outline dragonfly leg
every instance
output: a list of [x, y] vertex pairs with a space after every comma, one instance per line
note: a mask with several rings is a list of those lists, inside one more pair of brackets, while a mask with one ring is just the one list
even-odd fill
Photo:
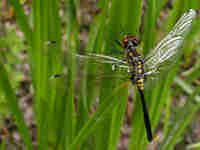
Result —
[[113, 45], [111, 50], [115, 52], [116, 53], [122, 55], [120, 54], [124, 54], [123, 50], [122, 52], [121, 49], [119, 49], [114, 46]]
[[120, 41], [119, 40], [115, 40], [115, 42], [118, 46], [123, 47]]

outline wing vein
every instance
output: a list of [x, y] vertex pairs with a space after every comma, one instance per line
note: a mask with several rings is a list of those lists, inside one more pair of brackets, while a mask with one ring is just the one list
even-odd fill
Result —
[[193, 10], [191, 9], [185, 13], [184, 14], [177, 22], [172, 29], [164, 39], [160, 41], [157, 45], [147, 56], [144, 61], [145, 72], [148, 72], [149, 76], [151, 72], [151, 74], [156, 74], [161, 70], [163, 66], [168, 66], [163, 64], [167, 63], [166, 64], [170, 63], [176, 58], [174, 58], [179, 52], [179, 50], [178, 50], [181, 46], [183, 42], [191, 27], [193, 21], [196, 15], [196, 12]]

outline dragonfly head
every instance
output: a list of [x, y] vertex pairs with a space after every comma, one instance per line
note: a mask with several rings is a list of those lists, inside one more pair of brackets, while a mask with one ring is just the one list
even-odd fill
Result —
[[131, 47], [137, 47], [139, 44], [139, 39], [138, 38], [131, 35], [125, 35], [123, 39], [123, 48], [129, 49]]

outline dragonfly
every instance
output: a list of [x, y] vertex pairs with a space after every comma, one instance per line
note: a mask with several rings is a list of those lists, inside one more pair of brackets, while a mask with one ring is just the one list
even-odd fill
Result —
[[[151, 76], [156, 76], [165, 68], [170, 64], [174, 62], [174, 60], [179, 53], [179, 50], [183, 43], [185, 38], [189, 31], [191, 27], [193, 21], [197, 13], [191, 9], [186, 12], [181, 17], [177, 22], [169, 33], [155, 46], [145, 58], [138, 52], [139, 40], [138, 38], [134, 36], [129, 34], [124, 36], [121, 43], [119, 43], [124, 50], [124, 58], [125, 60], [117, 58], [112, 56], [100, 54], [90, 53], [82, 55], [80, 54], [75, 54], [76, 57], [82, 60], [86, 60], [90, 62], [93, 62], [111, 65], [114, 72], [116, 67], [125, 69], [127, 74], [129, 75], [129, 79], [133, 85], [136, 85], [139, 92], [143, 111], [144, 123], [145, 125], [147, 138], [150, 143], [153, 139], [153, 136], [149, 117], [149, 113], [145, 102], [144, 91], [144, 82]], [[121, 76], [126, 76], [123, 78], [128, 78], [122, 71]], [[120, 76], [120, 71], [116, 73]], [[55, 75], [58, 76], [60, 75]]]

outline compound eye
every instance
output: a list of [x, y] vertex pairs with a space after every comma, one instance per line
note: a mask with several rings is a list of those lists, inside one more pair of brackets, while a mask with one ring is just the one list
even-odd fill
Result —
[[124, 44], [128, 43], [128, 39], [126, 38], [123, 40], [123, 43], [126, 43]]
[[128, 44], [128, 40], [129, 41], [126, 37], [123, 41], [123, 47], [126, 48]]

